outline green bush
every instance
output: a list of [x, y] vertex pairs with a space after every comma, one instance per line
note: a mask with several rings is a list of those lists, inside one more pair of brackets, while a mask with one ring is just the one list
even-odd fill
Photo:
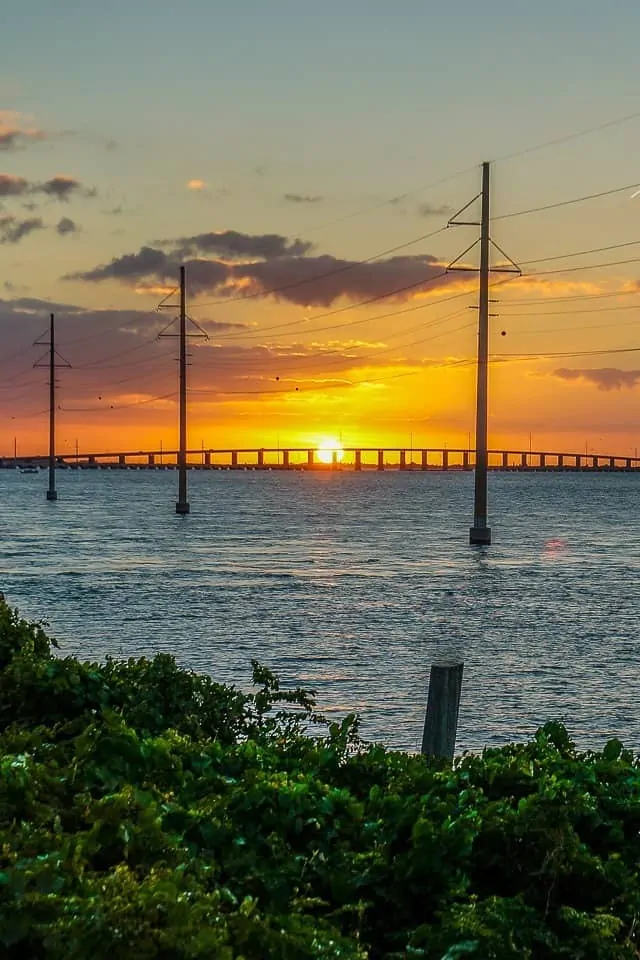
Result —
[[178, 668], [170, 657], [92, 664], [57, 656], [43, 630], [0, 603], [0, 956], [9, 960], [182, 960], [188, 958], [267, 960], [445, 958], [637, 958], [640, 909], [640, 772], [635, 758], [613, 740], [599, 753], [578, 753], [560, 724], [547, 724], [531, 742], [462, 758], [453, 766], [359, 742], [354, 718], [320, 728], [312, 696], [300, 690], [286, 692], [268, 671], [254, 664], [255, 693], [247, 694]]

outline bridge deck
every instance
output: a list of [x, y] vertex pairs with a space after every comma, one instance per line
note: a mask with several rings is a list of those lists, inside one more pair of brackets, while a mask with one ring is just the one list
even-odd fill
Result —
[[[332, 469], [359, 470], [473, 470], [475, 463], [475, 451], [461, 448], [347, 447], [333, 453], [305, 447], [285, 448], [211, 448], [188, 450], [187, 455], [188, 466], [193, 469], [278, 470]], [[624, 456], [587, 453], [565, 453], [550, 451], [490, 450], [489, 455], [489, 469], [505, 471], [634, 471], [640, 469], [640, 458]], [[173, 469], [177, 466], [178, 450], [153, 449], [149, 450], [109, 451], [78, 454], [57, 454], [57, 466], [63, 468], [92, 469], [98, 468], [117, 469]], [[33, 465], [44, 466], [49, 459], [43, 455], [0, 459], [1, 468]]]

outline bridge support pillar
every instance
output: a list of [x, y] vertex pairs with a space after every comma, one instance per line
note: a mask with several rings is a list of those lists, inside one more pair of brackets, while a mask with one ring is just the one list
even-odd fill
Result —
[[446, 449], [442, 451], [442, 470], [445, 471], [449, 469], [449, 453]]
[[428, 450], [422, 450], [421, 461], [421, 470], [428, 470]]
[[521, 468], [527, 468], [528, 466], [528, 456], [526, 452], [522, 452], [521, 455]]
[[[126, 463], [126, 458], [124, 454], [120, 454], [118, 458], [118, 461], [120, 466], [124, 466]], [[90, 456], [89, 461], [90, 463], [92, 459]]]
[[615, 469], [615, 457], [610, 457], [609, 460], [609, 468], [611, 469]]
[[509, 465], [509, 456], [507, 451], [503, 451], [502, 456], [502, 465], [503, 469], [508, 469]]
[[259, 468], [263, 468], [264, 466], [264, 450], [260, 448], [257, 452], [257, 464]]
[[[627, 458], [626, 461], [626, 469], [630, 470], [631, 468], [632, 470], [632, 463], [631, 458]], [[637, 462], [636, 465], [637, 467]]]
[[231, 466], [235, 468], [237, 468], [238, 464], [238, 452], [234, 450], [231, 454]]
[[539, 464], [542, 469], [546, 468], [546, 455], [542, 452], [539, 456]]
[[599, 457], [594, 455], [592, 459], [592, 465], [594, 469], [598, 469], [599, 465]]
[[[96, 464], [96, 460], [95, 456], [89, 456], [88, 459], [88, 463], [94, 465]], [[122, 463], [126, 462], [124, 457], [122, 457], [122, 458]]]
[[402, 450], [400, 452], [400, 459], [399, 466], [400, 470], [405, 470], [407, 469], [406, 458], [406, 451]]
[[354, 466], [356, 471], [362, 470], [362, 450], [355, 450], [355, 464]]
[[204, 454], [204, 463], [205, 467], [211, 467], [211, 454], [208, 450]]
[[384, 470], [384, 450], [378, 450], [378, 454], [377, 469], [380, 471]]
[[154, 466], [155, 464], [155, 456], [153, 453], [149, 453], [148, 456], [148, 466]]
[[564, 467], [564, 457], [562, 454], [558, 454], [557, 457], [557, 464], [558, 468], [563, 469]]
[[468, 471], [470, 468], [470, 455], [468, 449], [463, 452], [463, 470]]
[[307, 469], [313, 469], [315, 464], [315, 453], [314, 449], [307, 449]]
[[581, 469], [582, 467], [582, 458], [580, 455], [576, 455], [575, 458], [575, 465], [577, 469]]
[[283, 450], [283, 468], [288, 469], [290, 464], [289, 461], [289, 451], [290, 450], [287, 449]]

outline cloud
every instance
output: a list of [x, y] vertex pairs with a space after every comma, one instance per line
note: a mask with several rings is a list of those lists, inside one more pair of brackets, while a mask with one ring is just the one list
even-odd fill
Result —
[[84, 186], [78, 179], [65, 175], [57, 175], [45, 181], [39, 182], [28, 181], [25, 177], [0, 172], [0, 198], [17, 197], [23, 197], [36, 194], [43, 194], [62, 202], [66, 202], [73, 195], [81, 195], [87, 197], [92, 197], [96, 195], [95, 189]]
[[208, 184], [204, 181], [200, 179], [195, 178], [188, 180], [185, 186], [189, 190], [199, 192], [206, 190], [208, 188]]
[[304, 195], [293, 193], [285, 193], [282, 198], [287, 202], [295, 204], [316, 204], [322, 202], [324, 198], [320, 195]]
[[[207, 259], [188, 260], [185, 264], [190, 295], [205, 292], [223, 297], [241, 294], [257, 297], [269, 297], [306, 307], [328, 307], [341, 298], [356, 300], [383, 297], [395, 302], [407, 300], [425, 290], [431, 291], [438, 286], [453, 285], [460, 282], [457, 274], [446, 274], [439, 258], [429, 255], [399, 256], [367, 263], [338, 259], [329, 255], [311, 257], [276, 257], [272, 259], [238, 263]], [[69, 275], [64, 279], [78, 279], [94, 282], [114, 279], [136, 287], [145, 282], [175, 283], [182, 262], [181, 251], [168, 253], [153, 247], [143, 247], [138, 253], [128, 254], [87, 271]], [[262, 245], [270, 249], [261, 236], [255, 249]], [[223, 235], [213, 234], [208, 236], [218, 238]], [[242, 249], [250, 249], [243, 242]]]
[[543, 297], [554, 297], [560, 295], [597, 295], [606, 291], [607, 287], [600, 283], [593, 281], [570, 280], [540, 277], [533, 275], [522, 275], [509, 284], [509, 292], [517, 296], [521, 290]]
[[554, 371], [553, 375], [566, 381], [575, 381], [582, 380], [593, 384], [600, 390], [606, 392], [615, 390], [619, 391], [624, 388], [633, 389], [640, 383], [640, 370], [626, 370], [614, 368], [579, 369], [561, 368]]
[[56, 175], [56, 176], [33, 187], [31, 192], [40, 192], [64, 202], [66, 202], [72, 194], [81, 193], [85, 196], [95, 196], [97, 191], [84, 187], [79, 181], [72, 177], [64, 175]]
[[[113, 258], [111, 262], [69, 275], [63, 278], [93, 282], [116, 280], [139, 289], [175, 284], [182, 264], [186, 266], [188, 291], [191, 296], [206, 292], [223, 298], [241, 295], [257, 298], [268, 297], [306, 307], [328, 307], [341, 298], [352, 301], [379, 298], [402, 302], [444, 286], [460, 286], [460, 275], [445, 272], [442, 259], [430, 254], [397, 256], [363, 263], [327, 255], [306, 255], [313, 245], [298, 238], [293, 239], [277, 234], [251, 235], [229, 230], [201, 234], [158, 242], [159, 246], [144, 246], [137, 252]], [[195, 254], [212, 254], [216, 256], [192, 256]]]
[[57, 233], [62, 236], [72, 233], [80, 232], [81, 229], [77, 223], [68, 217], [61, 218], [56, 226]]
[[16, 244], [34, 231], [44, 229], [44, 225], [41, 218], [30, 218], [19, 221], [14, 215], [0, 216], [0, 244]]
[[37, 127], [26, 125], [24, 118], [17, 112], [5, 110], [0, 110], [0, 151], [11, 151], [23, 148], [31, 142], [42, 140], [47, 136], [45, 132]]
[[23, 177], [10, 174], [6, 174], [0, 173], [0, 197], [10, 197], [21, 196], [28, 193], [30, 185], [28, 181]]
[[423, 203], [418, 206], [417, 212], [421, 217], [444, 216], [452, 216], [455, 212], [456, 209], [447, 204], [436, 205], [428, 203]]
[[328, 255], [312, 257], [288, 258], [273, 261], [237, 265], [234, 269], [228, 285], [240, 287], [245, 294], [273, 297], [302, 306], [328, 307], [341, 298], [356, 301], [382, 297], [391, 301], [406, 301], [422, 290], [459, 282], [455, 274], [444, 274], [444, 267], [438, 258], [430, 255], [401, 256], [365, 263], [341, 259]]
[[200, 254], [210, 254], [231, 258], [257, 258], [265, 260], [289, 256], [301, 257], [312, 249], [313, 244], [299, 239], [290, 240], [282, 235], [274, 234], [251, 235], [231, 230], [217, 232], [210, 232], [188, 237], [183, 237], [176, 241], [165, 242], [174, 248], [174, 254], [184, 257]]
[[64, 279], [82, 279], [87, 281], [96, 282], [112, 279], [134, 284], [143, 279], [150, 278], [165, 280], [173, 273], [174, 278], [177, 274], [177, 267], [163, 251], [144, 246], [138, 253], [125, 255], [114, 259], [108, 264], [100, 266], [88, 271], [67, 275]]

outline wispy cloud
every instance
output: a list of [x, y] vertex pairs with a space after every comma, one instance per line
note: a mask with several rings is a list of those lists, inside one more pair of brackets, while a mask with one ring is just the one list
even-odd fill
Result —
[[44, 181], [30, 181], [21, 176], [5, 173], [0, 173], [0, 198], [21, 197], [40, 194], [57, 200], [61, 202], [65, 202], [75, 195], [90, 197], [96, 196], [97, 191], [84, 185], [77, 179], [67, 175], [60, 174]]
[[0, 244], [16, 244], [35, 231], [46, 229], [41, 218], [29, 218], [21, 220], [12, 215], [0, 216]]
[[56, 225], [56, 230], [59, 235], [63, 236], [74, 233], [80, 232], [81, 229], [77, 223], [68, 217], [62, 217]]
[[596, 368], [592, 369], [566, 368], [561, 368], [554, 371], [554, 376], [566, 381], [583, 381], [593, 384], [600, 390], [606, 392], [625, 389], [633, 389], [640, 384], [640, 370], [625, 370], [617, 368]]
[[285, 193], [282, 198], [287, 202], [294, 204], [317, 204], [323, 201], [324, 197], [320, 195], [305, 195], [294, 193]]
[[455, 208], [447, 204], [436, 205], [429, 203], [423, 203], [418, 206], [417, 211], [420, 217], [452, 216], [455, 212]]
[[25, 147], [30, 143], [45, 139], [48, 135], [41, 129], [32, 125], [18, 112], [7, 110], [0, 110], [0, 151], [14, 151]]

